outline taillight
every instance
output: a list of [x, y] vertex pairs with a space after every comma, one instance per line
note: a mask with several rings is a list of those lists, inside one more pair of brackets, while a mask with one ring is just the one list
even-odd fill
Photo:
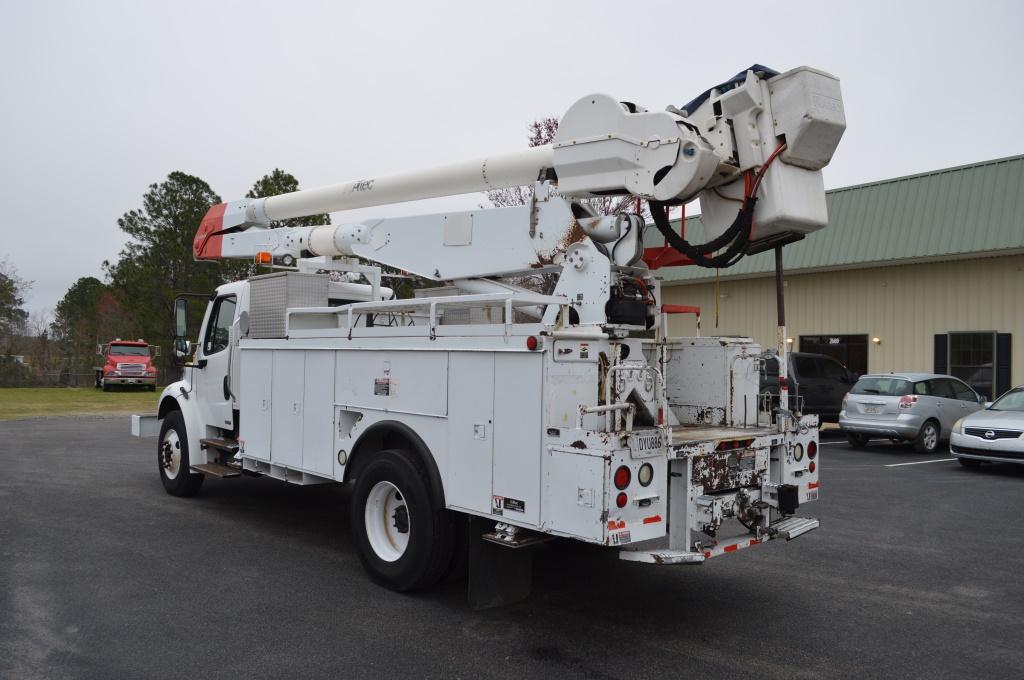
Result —
[[916, 395], [905, 395], [900, 398], [898, 406], [901, 409], [907, 409], [912, 408], [914, 404], [916, 404], [918, 399]]
[[638, 481], [640, 485], [645, 487], [650, 485], [653, 480], [654, 473], [653, 466], [649, 463], [644, 463], [640, 468], [638, 472]]
[[540, 344], [537, 337], [532, 335], [527, 337], [526, 342], [527, 350], [534, 351], [538, 349]]
[[813, 441], [808, 443], [806, 451], [808, 458], [812, 460], [816, 457], [817, 451], [817, 443]]
[[811, 461], [808, 466], [808, 470], [810, 473], [814, 473], [816, 469], [816, 465], [815, 462]]
[[615, 487], [620, 490], [624, 490], [629, 484], [631, 480], [631, 474], [630, 470], [627, 466], [623, 465], [616, 470], [613, 479]]
[[628, 501], [627, 494], [621, 491], [616, 498], [616, 504], [619, 509], [625, 507]]

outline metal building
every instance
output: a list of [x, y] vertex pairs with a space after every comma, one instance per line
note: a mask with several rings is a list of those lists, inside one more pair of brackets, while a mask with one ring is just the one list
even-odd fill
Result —
[[[931, 371], [956, 375], [990, 397], [1024, 381], [1024, 156], [1016, 156], [828, 191], [829, 227], [785, 248], [788, 345], [793, 350], [830, 354], [856, 372]], [[732, 268], [720, 272], [691, 266], [662, 269], [665, 303], [701, 306], [704, 335], [750, 334], [766, 348], [776, 345], [776, 316], [773, 254], [769, 252], [745, 258]], [[695, 319], [681, 315], [671, 320], [673, 334], [694, 334]], [[699, 216], [685, 221], [688, 240], [703, 241]], [[660, 234], [650, 228], [647, 245], [661, 245]]]

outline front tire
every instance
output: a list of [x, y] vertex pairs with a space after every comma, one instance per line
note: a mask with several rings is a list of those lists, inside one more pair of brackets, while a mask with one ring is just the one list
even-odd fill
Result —
[[201, 488], [205, 475], [191, 473], [186, 428], [181, 411], [175, 410], [167, 414], [162, 423], [159, 437], [157, 454], [159, 471], [162, 483], [167, 493], [175, 496], [186, 497], [195, 495]]
[[933, 453], [937, 451], [939, 444], [939, 428], [937, 423], [932, 420], [928, 420], [923, 425], [914, 442], [914, 447], [917, 452], [924, 453]]
[[849, 443], [853, 448], [862, 449], [867, 446], [869, 439], [866, 435], [854, 433], [848, 433], [847, 438]]
[[444, 575], [452, 561], [455, 542], [455, 525], [453, 513], [436, 507], [423, 469], [418, 459], [405, 450], [392, 449], [377, 452], [370, 463], [359, 472], [352, 498], [351, 518], [354, 538], [359, 558], [372, 580], [385, 587], [401, 593], [433, 586]]

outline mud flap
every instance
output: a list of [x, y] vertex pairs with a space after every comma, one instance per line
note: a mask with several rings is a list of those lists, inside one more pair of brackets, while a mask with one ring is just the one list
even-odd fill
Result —
[[468, 536], [468, 603], [475, 611], [503, 606], [521, 601], [528, 597], [532, 589], [533, 549], [504, 547], [481, 539], [481, 535], [494, 527], [494, 521], [470, 516], [467, 524]]

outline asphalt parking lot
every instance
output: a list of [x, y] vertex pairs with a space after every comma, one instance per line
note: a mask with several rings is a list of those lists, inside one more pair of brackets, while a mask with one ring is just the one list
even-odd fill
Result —
[[782, 678], [865, 677], [1019, 677], [1024, 666], [1024, 503], [1024, 466], [986, 466], [977, 471], [888, 444], [857, 452], [834, 438], [822, 447], [822, 500], [801, 510], [822, 520], [822, 528], [788, 544], [769, 544], [692, 567], [657, 567], [619, 562], [610, 551], [572, 544], [553, 544], [537, 555], [534, 594], [527, 602], [481, 613], [467, 609], [463, 583], [450, 583], [425, 595], [399, 595], [380, 589], [365, 578], [352, 547], [345, 492], [337, 487], [296, 487], [264, 479], [208, 480], [200, 497], [186, 500], [165, 495], [157, 475], [153, 441], [133, 439], [126, 418], [71, 418], [0, 422], [0, 678], [509, 677], [608, 678], [681, 676]]

